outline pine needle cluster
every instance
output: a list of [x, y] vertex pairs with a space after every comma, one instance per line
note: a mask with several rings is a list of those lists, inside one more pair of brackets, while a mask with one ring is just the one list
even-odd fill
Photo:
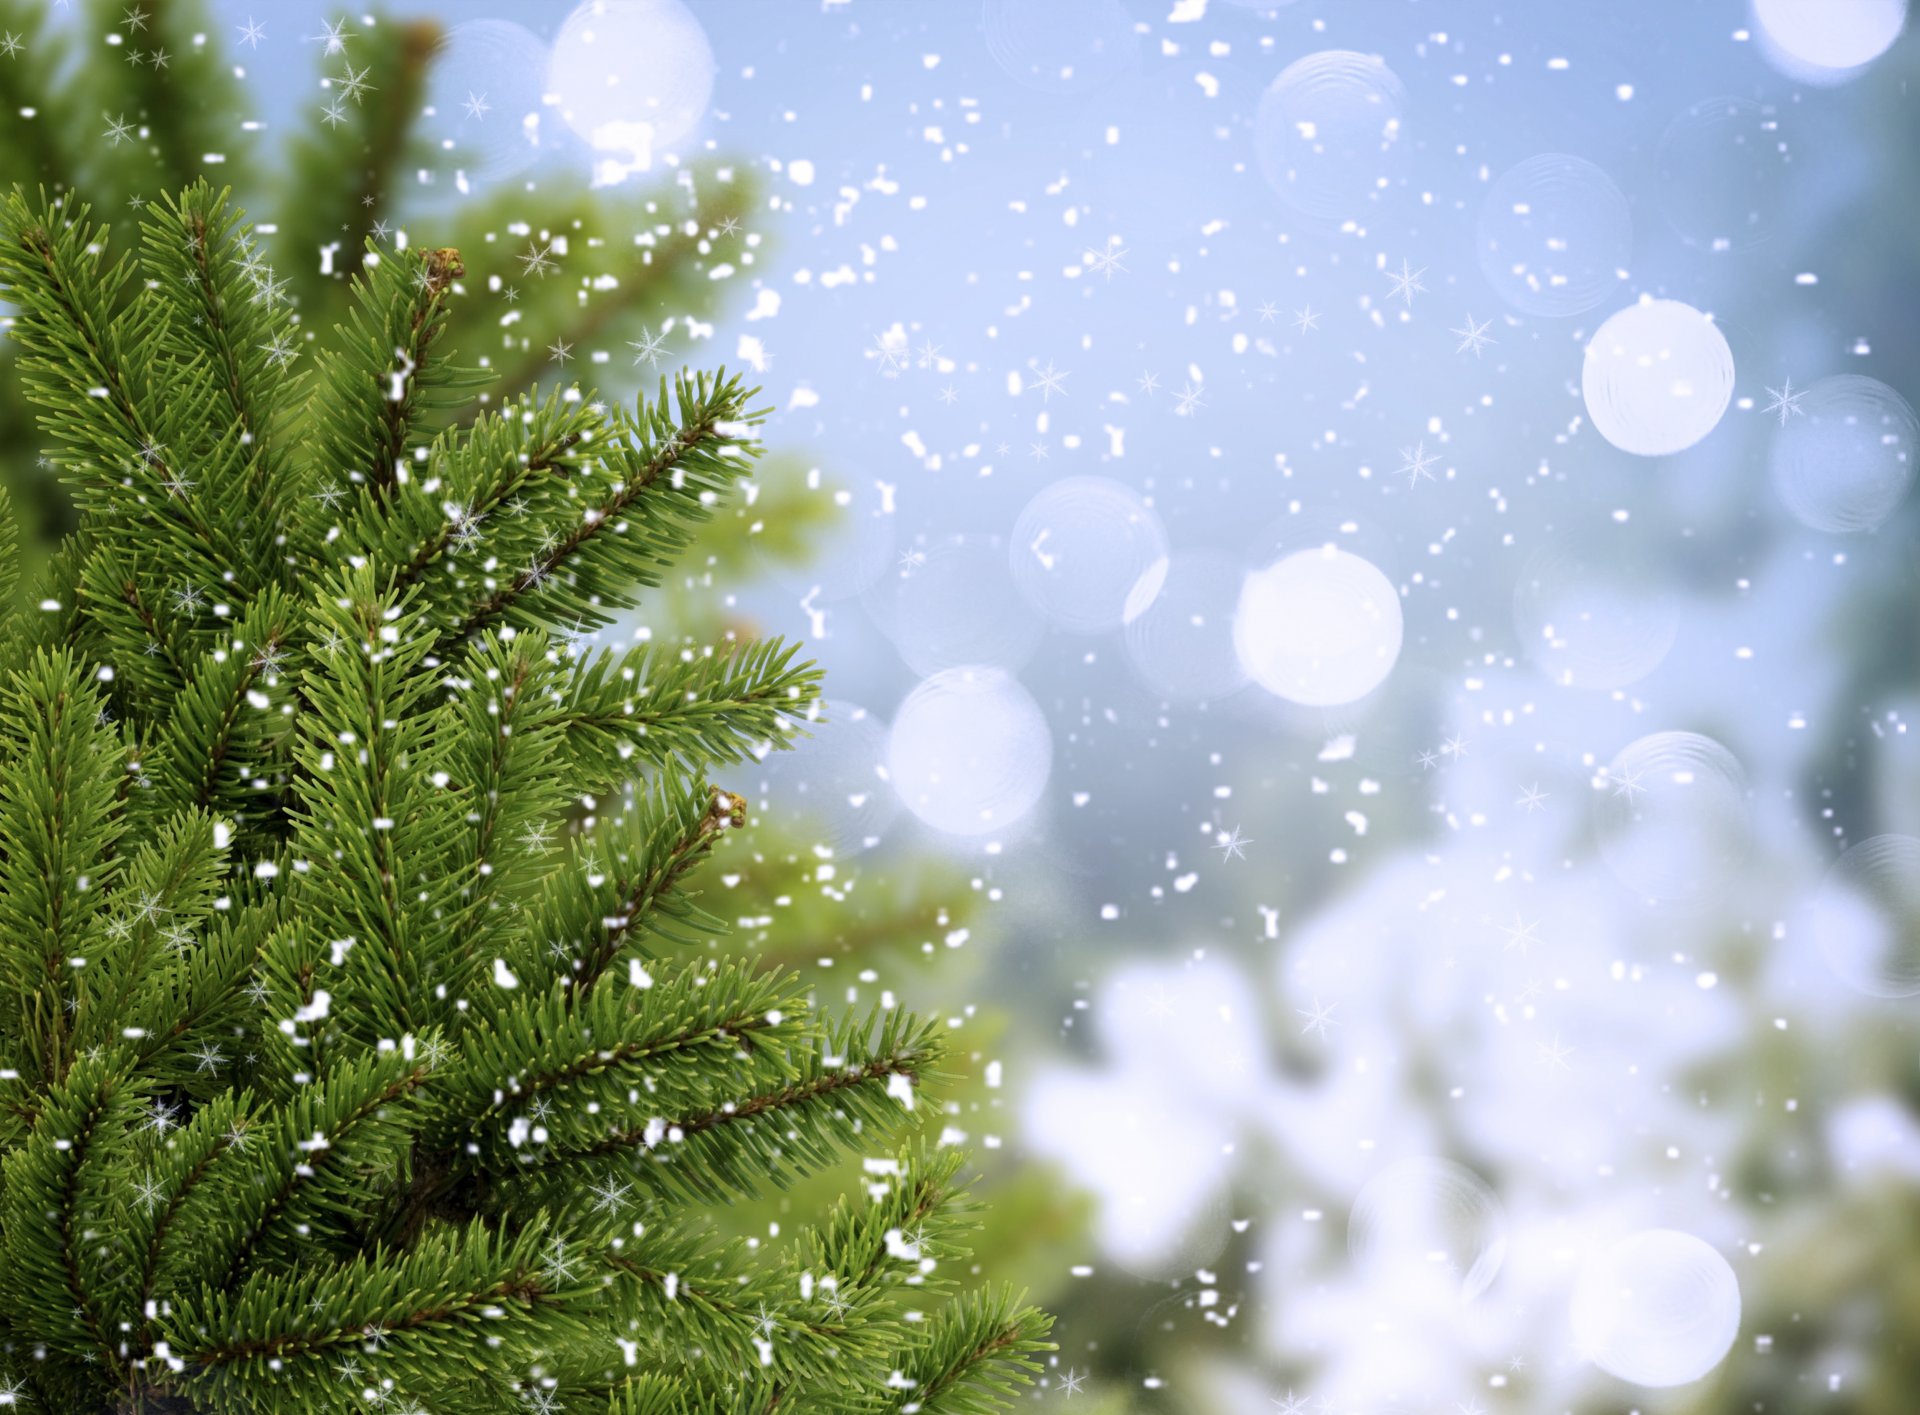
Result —
[[[310, 35], [291, 34], [294, 17], [261, 7], [262, 24], [232, 25], [205, 0], [0, 0], [0, 187], [83, 193], [117, 250], [134, 246], [154, 195], [214, 178], [261, 220], [252, 275], [267, 303], [294, 311], [293, 341], [324, 334], [353, 313], [350, 284], [364, 236], [390, 245], [414, 225], [463, 251], [466, 294], [447, 309], [443, 337], [493, 375], [459, 417], [565, 375], [568, 362], [600, 351], [651, 375], [683, 358], [689, 324], [709, 317], [764, 255], [770, 240], [745, 224], [756, 211], [756, 183], [748, 166], [707, 158], [678, 167], [670, 180], [640, 188], [595, 188], [558, 165], [527, 180], [467, 186], [458, 159], [433, 140], [425, 110], [453, 35], [429, 19], [384, 17], [355, 6]], [[16, 495], [25, 563], [37, 571], [48, 543], [73, 526], [73, 508], [59, 481], [19, 451], [33, 441], [33, 411], [18, 395], [10, 345], [0, 341], [0, 480]], [[258, 31], [272, 31], [268, 44], [308, 49], [313, 98], [285, 122], [259, 123], [243, 75], [263, 60]]]
[[[899, 1011], [834, 1018], [790, 977], [697, 946], [723, 929], [697, 902], [698, 870], [743, 810], [708, 774], [783, 742], [817, 697], [817, 674], [781, 642], [584, 653], [580, 642], [660, 579], [758, 456], [756, 392], [727, 374], [685, 374], [628, 409], [568, 389], [493, 399], [474, 417], [482, 373], [455, 360], [445, 334], [465, 269], [456, 251], [367, 247], [347, 322], [324, 344], [298, 334], [227, 196], [199, 183], [145, 208], [138, 258], [119, 260], [71, 197], [0, 202], [0, 277], [21, 373], [80, 514], [27, 609], [0, 628], [0, 1394], [58, 1415], [149, 1412], [691, 1415], [695, 1412], [982, 1412], [1002, 1407], [1045, 1349], [1047, 1319], [1004, 1290], [967, 1289], [959, 1156], [892, 1143], [942, 1056], [938, 1028]], [[715, 1239], [703, 1217], [853, 1154], [866, 1157], [865, 1183], [819, 1222], [777, 1242]]]

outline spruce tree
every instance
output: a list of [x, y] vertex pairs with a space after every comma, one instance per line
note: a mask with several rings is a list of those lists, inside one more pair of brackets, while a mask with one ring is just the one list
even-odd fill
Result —
[[[0, 1388], [29, 1407], [58, 1412], [554, 1412], [989, 1411], [1034, 1369], [1048, 1321], [1007, 1291], [958, 1283], [966, 1225], [954, 1150], [889, 1146], [942, 1062], [940, 1030], [898, 1010], [835, 1018], [786, 975], [688, 946], [723, 929], [697, 901], [698, 870], [743, 806], [707, 777], [786, 737], [817, 694], [817, 675], [777, 640], [713, 651], [580, 652], [578, 641], [659, 579], [757, 456], [755, 393], [724, 373], [686, 375], [630, 408], [533, 388], [474, 411], [484, 374], [455, 361], [445, 335], [465, 271], [456, 250], [367, 247], [347, 322], [304, 357], [279, 302], [261, 297], [258, 248], [223, 194], [201, 183], [146, 207], [138, 260], [114, 260], [106, 233], [65, 195], [0, 205], [0, 275], [23, 381], [70, 486], [80, 519], [0, 641]], [[708, 1216], [856, 1151], [867, 1158], [863, 1188], [783, 1243], [716, 1239]]]

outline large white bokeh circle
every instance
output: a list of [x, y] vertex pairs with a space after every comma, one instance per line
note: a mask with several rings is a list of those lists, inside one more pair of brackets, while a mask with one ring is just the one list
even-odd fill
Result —
[[1920, 838], [1891, 834], [1873, 837], [1852, 846], [1831, 867], [1822, 885], [1804, 907], [1798, 928], [1812, 935], [1836, 975], [1850, 986], [1869, 995], [1886, 998], [1920, 996]]
[[1633, 228], [1628, 200], [1604, 169], [1573, 155], [1546, 152], [1527, 159], [1505, 172], [1488, 191], [1477, 223], [1476, 238], [1483, 274], [1500, 297], [1527, 314], [1555, 317], [1577, 314], [1598, 307], [1618, 292], [1632, 252]]
[[1920, 448], [1920, 422], [1902, 396], [1882, 382], [1862, 375], [1844, 374], [1821, 379], [1801, 393], [1773, 434], [1768, 463], [1777, 491], [1792, 516], [1815, 530], [1839, 535], [1872, 531], [1887, 519], [1907, 496], [1918, 469], [1916, 453]]
[[569, 15], [555, 37], [548, 57], [547, 86], [567, 124], [592, 146], [636, 167], [649, 166], [655, 155], [692, 134], [707, 109], [714, 85], [715, 59], [705, 30], [683, 0], [588, 0]]
[[1031, 499], [1016, 521], [1010, 548], [1009, 571], [1022, 596], [1052, 623], [1073, 633], [1099, 633], [1122, 625], [1130, 593], [1147, 569], [1167, 554], [1166, 536], [1156, 513], [1131, 489], [1108, 478], [1074, 475], [1048, 485]]
[[1141, 45], [1126, 6], [1117, 0], [984, 0], [980, 22], [989, 53], [1007, 74], [1026, 87], [1043, 92], [1062, 94], [1085, 92], [1111, 80], [1134, 65]]
[[1148, 687], [1165, 698], [1183, 702], [1206, 701], [1232, 694], [1246, 683], [1248, 677], [1233, 644], [1233, 622], [1245, 572], [1235, 557], [1203, 550], [1186, 550], [1159, 558], [1142, 573], [1130, 592], [1125, 611], [1125, 644], [1131, 666]]
[[933, 828], [959, 835], [982, 835], [1004, 828], [1021, 818], [1040, 798], [1050, 773], [1052, 748], [1047, 721], [1027, 690], [1005, 670], [989, 666], [968, 666], [938, 672], [920, 683], [901, 704], [891, 729], [887, 755], [889, 775], [902, 800], [914, 814]]
[[853, 854], [877, 845], [901, 806], [896, 793], [888, 786], [888, 725], [859, 705], [836, 700], [822, 700], [803, 723], [805, 738], [794, 744], [796, 750], [771, 752], [765, 762], [767, 790], [784, 813], [802, 817], [816, 842], [839, 854]]
[[1707, 1374], [1726, 1357], [1739, 1331], [1741, 1297], [1737, 1279], [1726, 1259], [1700, 1238], [1673, 1229], [1647, 1229], [1632, 1235], [1584, 1263], [1572, 1295], [1571, 1318], [1575, 1340], [1582, 1355], [1617, 1378], [1648, 1388], [1688, 1384]]
[[1679, 635], [1680, 617], [1674, 594], [1660, 575], [1615, 551], [1588, 557], [1544, 548], [1531, 556], [1517, 579], [1514, 598], [1514, 622], [1527, 655], [1558, 685], [1613, 691], [1649, 675], [1664, 661]]
[[1813, 80], [1851, 77], [1851, 72], [1879, 58], [1899, 37], [1906, 23], [1909, 0], [1753, 0], [1753, 13], [1772, 54], [1789, 62], [1796, 74]]
[[1717, 740], [1688, 731], [1662, 731], [1639, 738], [1622, 749], [1596, 779], [1594, 822], [1601, 859], [1647, 906], [1684, 910], [1710, 907], [1720, 899], [1752, 849], [1752, 832], [1746, 775], [1738, 758]]
[[1468, 1168], [1437, 1157], [1419, 1156], [1395, 1162], [1370, 1179], [1355, 1199], [1348, 1220], [1348, 1252], [1356, 1268], [1390, 1294], [1435, 1291], [1470, 1303], [1491, 1285], [1505, 1259], [1508, 1225], [1503, 1208], [1486, 1182]]
[[508, 20], [480, 19], [456, 25], [442, 35], [435, 49], [426, 102], [420, 124], [422, 134], [466, 177], [481, 180], [509, 177], [533, 163], [542, 148], [540, 118], [547, 61], [545, 43], [525, 26]]
[[1586, 348], [1582, 379], [1583, 395], [1589, 418], [1609, 444], [1636, 455], [1659, 456], [1680, 452], [1698, 443], [1716, 427], [1732, 398], [1735, 365], [1726, 339], [1708, 316], [1681, 301], [1644, 299], [1615, 313], [1602, 324]]
[[1398, 594], [1386, 576], [1368, 560], [1332, 546], [1294, 553], [1245, 578], [1234, 620], [1234, 647], [1250, 677], [1277, 696], [1305, 706], [1335, 706], [1359, 700], [1384, 682], [1397, 660], [1403, 640], [1403, 619]]
[[1290, 63], [1262, 94], [1254, 118], [1255, 153], [1262, 172], [1281, 199], [1300, 214], [1327, 222], [1353, 219], [1391, 190], [1400, 179], [1409, 159], [1402, 126], [1408, 91], [1380, 56], [1333, 49], [1307, 55]]
[[1788, 204], [1796, 156], [1790, 121], [1782, 117], [1779, 106], [1739, 97], [1718, 97], [1699, 101], [1680, 114], [1662, 136], [1656, 150], [1660, 202], [1675, 230], [1688, 244], [1714, 251], [1739, 249], [1766, 240], [1775, 233]]

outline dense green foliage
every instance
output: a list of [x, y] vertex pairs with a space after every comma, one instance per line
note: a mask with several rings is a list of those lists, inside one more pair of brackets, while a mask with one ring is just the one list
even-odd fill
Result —
[[[668, 326], [709, 312], [730, 286], [711, 277], [721, 264], [750, 269], [762, 241], [742, 227], [755, 198], [748, 174], [724, 163], [687, 167], [653, 190], [592, 190], [558, 171], [452, 202], [453, 173], [420, 131], [421, 104], [440, 52], [442, 32], [434, 22], [348, 15], [338, 26], [349, 38], [316, 47], [316, 74], [337, 101], [313, 102], [286, 138], [274, 141], [247, 126], [250, 98], [234, 74], [252, 57], [244, 44], [229, 46], [206, 0], [72, 0], [71, 10], [55, 11], [46, 0], [0, 0], [0, 36], [15, 42], [0, 58], [0, 187], [83, 193], [119, 249], [136, 239], [148, 202], [205, 177], [231, 189], [264, 224], [254, 250], [269, 304], [283, 310], [289, 347], [302, 347], [351, 316], [352, 252], [370, 235], [387, 241], [427, 211], [441, 242], [462, 250], [470, 296], [445, 311], [446, 337], [495, 376], [482, 398], [510, 397], [553, 375], [575, 343], [645, 347], [647, 372], [677, 361], [682, 341]], [[29, 565], [38, 565], [46, 545], [72, 526], [74, 511], [59, 482], [33, 455], [32, 413], [11, 366], [12, 347], [0, 341], [0, 478], [16, 494]], [[451, 405], [452, 416], [468, 421], [485, 403], [479, 399]], [[342, 80], [357, 75], [350, 99]]]
[[[474, 407], [483, 373], [455, 362], [447, 332], [466, 271], [456, 251], [367, 247], [350, 318], [312, 358], [225, 196], [201, 184], [145, 208], [139, 263], [113, 260], [109, 235], [64, 197], [0, 206], [0, 271], [21, 373], [81, 518], [0, 641], [0, 1380], [47, 1411], [434, 1411], [885, 1411], [996, 1409], [1044, 1348], [1046, 1319], [1001, 1289], [960, 1290], [965, 1225], [954, 1152], [893, 1144], [942, 1054], [940, 1030], [899, 1011], [829, 1017], [790, 976], [688, 945], [721, 929], [693, 896], [700, 865], [744, 810], [706, 774], [781, 742], [817, 695], [816, 675], [779, 642], [584, 654], [579, 639], [660, 579], [758, 455], [752, 391], [726, 375], [685, 375], [631, 409], [535, 388]], [[868, 1158], [862, 1191], [780, 1247], [710, 1233], [711, 1210], [784, 1187], [851, 1151]]]

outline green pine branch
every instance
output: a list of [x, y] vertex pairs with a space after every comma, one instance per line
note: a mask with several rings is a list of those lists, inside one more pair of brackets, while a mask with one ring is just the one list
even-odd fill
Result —
[[83, 469], [110, 482], [112, 471], [157, 445], [124, 345], [125, 326], [117, 319], [127, 275], [123, 265], [108, 258], [108, 231], [88, 224], [89, 207], [70, 212], [63, 198], [44, 199], [37, 208], [16, 188], [0, 207], [6, 240], [0, 243], [0, 274], [17, 309], [9, 331], [20, 356], [25, 391], [44, 411], [41, 424], [77, 452], [93, 453], [93, 464]]
[[722, 372], [677, 375], [670, 394], [664, 381], [654, 403], [640, 400], [633, 414], [610, 408], [592, 467], [586, 469], [571, 514], [562, 525], [523, 522], [524, 530], [501, 548], [517, 567], [489, 582], [485, 593], [470, 599], [442, 641], [446, 645], [503, 621], [513, 624], [599, 628], [611, 622], [611, 610], [632, 608], [639, 602], [631, 586], [652, 587], [689, 544], [698, 525], [710, 517], [712, 505], [726, 496], [761, 449], [748, 433], [765, 415], [749, 405], [757, 392]]
[[32, 622], [57, 631], [56, 641], [75, 648], [84, 643], [105, 662], [114, 665], [114, 677], [108, 688], [117, 712], [136, 702], [169, 703], [184, 688], [195, 654], [191, 622], [181, 610], [191, 608], [185, 587], [169, 590], [148, 575], [138, 549], [124, 549], [110, 541], [90, 549], [77, 534], [56, 560], [45, 582], [56, 611], [41, 611]]
[[[345, 1400], [364, 1406], [361, 1390], [395, 1378], [417, 1389], [424, 1373], [460, 1368], [475, 1347], [488, 1344], [531, 1366], [552, 1343], [585, 1334], [568, 1308], [590, 1291], [546, 1258], [546, 1225], [534, 1222], [509, 1235], [476, 1222], [461, 1229], [444, 1228], [422, 1235], [402, 1258], [377, 1251], [337, 1265], [311, 1265], [295, 1275], [260, 1273], [233, 1290], [210, 1289], [181, 1299], [161, 1326], [170, 1354], [158, 1382], [162, 1389], [227, 1397], [244, 1409], [275, 1400], [288, 1409], [314, 1400], [314, 1387], [332, 1385], [344, 1372], [353, 1379]], [[512, 1382], [495, 1378], [491, 1392], [500, 1403], [512, 1398]]]
[[883, 1409], [913, 1415], [984, 1415], [1003, 1409], [1040, 1368], [1036, 1356], [1051, 1348], [1045, 1340], [1051, 1319], [1022, 1304], [1022, 1299], [1008, 1288], [998, 1288], [965, 1294], [932, 1314], [917, 1337], [898, 1351], [892, 1396]]
[[155, 569], [194, 587], [227, 584], [247, 562], [243, 505], [222, 496], [198, 472], [211, 440], [237, 445], [240, 434], [221, 418], [213, 369], [177, 356], [184, 335], [162, 336], [175, 325], [164, 298], [149, 287], [127, 300], [131, 262], [108, 258], [106, 228], [90, 224], [87, 207], [71, 210], [59, 198], [35, 208], [16, 190], [0, 206], [0, 276], [20, 310], [12, 325], [27, 397], [43, 409], [42, 427], [64, 443], [62, 460], [81, 511], [123, 535], [138, 526], [143, 549]]
[[109, 1059], [83, 1059], [46, 1091], [44, 1105], [26, 1142], [9, 1152], [0, 1171], [0, 1252], [5, 1254], [5, 1273], [0, 1275], [0, 1299], [15, 1330], [27, 1330], [71, 1358], [101, 1360], [117, 1380], [120, 1354], [105, 1304], [115, 1240], [109, 1165], [129, 1149], [129, 1132], [138, 1109], [137, 1089], [123, 1069]]
[[286, 660], [294, 630], [294, 605], [278, 586], [270, 586], [249, 605], [223, 646], [202, 654], [171, 703], [141, 763], [146, 781], [138, 803], [147, 810], [164, 813], [185, 808], [216, 811], [231, 819], [245, 821], [267, 806], [267, 793], [276, 788], [292, 726], [294, 693]]
[[418, 1092], [433, 1070], [424, 1055], [410, 1058], [399, 1048], [338, 1066], [330, 1076], [301, 1088], [289, 1101], [250, 1118], [250, 1141], [225, 1147], [210, 1165], [204, 1178], [185, 1195], [167, 1241], [161, 1243], [154, 1266], [154, 1290], [169, 1298], [187, 1297], [204, 1284], [222, 1288], [251, 1273], [271, 1272], [348, 1246], [354, 1216], [364, 1204], [367, 1175], [385, 1167], [407, 1144], [407, 1110], [395, 1104]]
[[13, 784], [0, 803], [0, 981], [0, 1033], [16, 1043], [16, 1065], [42, 1086], [60, 1080], [72, 1060], [74, 1019], [81, 994], [77, 974], [89, 964], [99, 932], [96, 926], [109, 883], [120, 864], [112, 855], [125, 827], [115, 810], [123, 760], [90, 675], [69, 655], [40, 653], [0, 691], [0, 768]]
[[537, 858], [548, 853], [546, 841], [568, 801], [569, 777], [564, 770], [560, 713], [567, 673], [563, 658], [536, 632], [507, 639], [492, 635], [474, 647], [466, 672], [445, 680], [449, 691], [441, 714], [447, 718], [449, 788], [460, 792], [470, 803], [464, 817], [468, 826], [452, 874], [461, 885], [465, 927], [473, 932], [473, 952], [484, 952], [480, 937], [501, 935], [511, 923], [505, 915], [541, 882]]
[[[610, 1142], [611, 1117], [626, 1115], [638, 1105], [649, 1113], [699, 1110], [744, 1084], [774, 1085], [791, 1075], [784, 1052], [807, 1039], [804, 1004], [783, 980], [736, 966], [718, 970], [695, 964], [662, 981], [642, 985], [637, 995], [608, 988], [589, 994], [557, 987], [542, 995], [525, 997], [465, 1034], [462, 1054], [437, 1090], [438, 1118], [427, 1136], [457, 1172], [508, 1171], [563, 1163], [578, 1156], [627, 1149], [632, 1141]], [[547, 1137], [531, 1146], [526, 1121], [529, 1112], [541, 1118]], [[515, 1069], [514, 1058], [539, 1057], [536, 1068]], [[627, 1092], [638, 1087], [646, 1102], [629, 1101]]]
[[631, 775], [635, 762], [657, 770], [679, 765], [690, 770], [739, 764], [758, 757], [793, 734], [796, 720], [818, 700], [819, 674], [811, 664], [793, 665], [798, 646], [775, 639], [699, 651], [637, 648], [618, 658], [606, 652], [588, 659], [571, 684], [565, 727], [567, 752], [587, 779], [613, 783]]
[[550, 873], [532, 906], [527, 939], [541, 941], [538, 951], [522, 949], [513, 961], [527, 977], [563, 981], [581, 993], [591, 991], [626, 949], [632, 948], [628, 980], [637, 979], [652, 951], [645, 946], [652, 937], [691, 944], [726, 931], [724, 921], [697, 906], [687, 881], [728, 828], [738, 824], [737, 801], [697, 780], [664, 775], [653, 789], [637, 792], [632, 806], [592, 829], [568, 855], [567, 865]]
[[435, 608], [450, 613], [470, 601], [470, 566], [498, 558], [502, 548], [492, 534], [498, 524], [521, 530], [529, 516], [547, 523], [567, 516], [577, 496], [574, 482], [587, 461], [583, 442], [596, 416], [580, 399], [556, 392], [543, 400], [532, 394], [503, 410], [483, 413], [463, 436], [444, 434], [436, 440], [423, 475], [411, 481], [412, 494], [359, 502], [328, 531], [338, 547], [356, 552], [392, 573], [395, 588], [418, 586]]
[[296, 879], [296, 898], [314, 933], [346, 942], [335, 986], [358, 1001], [343, 1024], [364, 1044], [415, 1030], [452, 1009], [429, 986], [436, 951], [457, 943], [436, 921], [455, 905], [459, 881], [440, 868], [462, 833], [463, 800], [445, 784], [436, 720], [425, 711], [437, 683], [424, 666], [433, 630], [409, 599], [377, 590], [370, 569], [348, 570], [314, 597], [309, 620], [321, 638], [302, 677], [307, 709], [299, 715], [291, 811], [292, 849], [309, 864]]
[[[697, 1245], [649, 1235], [604, 1256], [605, 1264], [618, 1279], [618, 1300], [629, 1330], [639, 1333], [653, 1364], [686, 1367], [687, 1343], [710, 1342], [720, 1368], [740, 1372], [748, 1387], [766, 1392], [833, 1383], [836, 1373], [871, 1365], [883, 1357], [885, 1346], [875, 1339], [884, 1328], [864, 1322], [864, 1315], [842, 1306], [813, 1303], [796, 1297], [792, 1290], [742, 1273], [740, 1251], [711, 1256]], [[684, 1371], [682, 1381], [698, 1381], [703, 1364]], [[623, 1381], [608, 1388], [608, 1395], [633, 1388], [638, 1382]], [[577, 1383], [598, 1394], [590, 1378]]]
[[327, 487], [345, 487], [349, 501], [381, 503], [410, 478], [415, 453], [422, 455], [475, 382], [473, 374], [448, 361], [443, 340], [448, 305], [463, 267], [452, 249], [429, 251], [424, 258], [387, 258], [370, 241], [362, 275], [354, 281], [354, 306], [340, 336], [344, 347], [326, 364], [316, 402], [318, 435], [311, 447], [310, 459]]
[[0, 487], [0, 606], [10, 601], [20, 573], [20, 538], [11, 498], [4, 487]]
[[876, 1019], [849, 1020], [820, 1036], [809, 1049], [782, 1058], [787, 1075], [774, 1083], [732, 1088], [726, 1098], [682, 1108], [636, 1126], [614, 1129], [585, 1148], [549, 1156], [520, 1172], [540, 1179], [545, 1169], [642, 1145], [651, 1162], [635, 1171], [640, 1182], [663, 1195], [690, 1202], [717, 1204], [744, 1200], [832, 1164], [855, 1135], [867, 1130], [884, 1134], [895, 1128], [912, 1102], [912, 1091], [936, 1068], [942, 1051], [936, 1025], [893, 1011]]
[[[563, 178], [542, 179], [540, 206], [550, 222], [534, 252], [543, 272], [564, 265], [567, 279], [514, 282], [525, 255], [517, 238], [531, 186], [519, 182], [442, 212], [433, 194], [453, 174], [448, 155], [418, 140], [416, 119], [441, 48], [436, 24], [362, 16], [318, 57], [317, 91], [289, 143], [274, 154], [249, 136], [237, 72], [252, 57], [244, 45], [229, 47], [204, 0], [92, 0], [72, 24], [48, 24], [45, 0], [0, 0], [0, 186], [89, 192], [114, 250], [130, 245], [152, 218], [156, 195], [204, 180], [271, 199], [281, 218], [236, 280], [273, 315], [275, 329], [256, 347], [237, 339], [232, 347], [286, 363], [349, 316], [365, 238], [406, 247], [405, 224], [418, 192], [447, 238], [480, 262], [473, 283], [498, 299], [466, 301], [452, 316], [453, 339], [501, 379], [457, 413], [463, 423], [491, 401], [515, 399], [547, 375], [550, 349], [591, 340], [646, 349], [636, 363], [675, 358], [664, 337], [675, 321], [702, 319], [731, 285], [718, 277], [751, 266], [764, 252], [764, 237], [742, 227], [756, 206], [751, 175], [720, 163], [683, 168], [662, 188], [633, 195], [592, 190]], [[54, 475], [58, 458], [0, 460], [28, 527], [27, 564], [38, 569], [47, 538], [72, 531], [74, 507]], [[25, 448], [32, 432], [21, 381], [0, 367], [0, 447]], [[262, 496], [281, 490], [270, 445], [257, 468]], [[275, 514], [257, 500], [240, 513], [263, 525]], [[116, 313], [134, 287], [122, 285], [110, 309]], [[0, 366], [12, 364], [12, 346], [0, 341]], [[264, 553], [270, 538], [240, 544]]]
[[0, 206], [0, 293], [20, 310], [21, 363], [82, 492], [80, 529], [0, 636], [0, 1304], [10, 1338], [42, 1352], [21, 1389], [63, 1411], [257, 1415], [364, 1408], [363, 1387], [476, 1415], [541, 1391], [570, 1409], [875, 1411], [911, 1382], [926, 1409], [994, 1409], [1029, 1370], [1045, 1321], [1008, 1297], [967, 1292], [956, 1158], [909, 1153], [888, 1196], [840, 1212], [784, 1256], [704, 1231], [725, 1207], [778, 1192], [904, 1130], [942, 1062], [943, 1029], [899, 1009], [837, 1018], [786, 975], [726, 955], [699, 877], [745, 807], [706, 775], [789, 745], [818, 697], [817, 675], [780, 642], [586, 656], [548, 632], [634, 604], [736, 490], [754, 455], [752, 391], [726, 375], [690, 374], [632, 413], [569, 390], [478, 417], [444, 333], [462, 292], [456, 251], [385, 251], [362, 272], [355, 310], [302, 386], [270, 349], [283, 318], [249, 235], [218, 193], [196, 185], [151, 207], [136, 290], [62, 199]]
[[[200, 1102], [228, 1084], [221, 1074], [250, 1049], [266, 1050], [246, 1023], [253, 1018], [243, 1002], [275, 919], [269, 907], [231, 908], [234, 896], [242, 892], [229, 874], [220, 881], [231, 893], [219, 896], [197, 933], [176, 918], [160, 929], [165, 951], [143, 987], [132, 991], [120, 1033], [139, 1067], [160, 1086]], [[265, 1070], [250, 1079], [264, 1081]], [[271, 1038], [285, 1040], [276, 1028]], [[181, 928], [189, 930], [183, 942]]]
[[73, 1047], [77, 1051], [103, 1049], [124, 1040], [144, 1040], [125, 1037], [140, 993], [163, 983], [167, 957], [184, 954], [211, 915], [226, 863], [221, 827], [202, 811], [190, 808], [176, 812], [143, 839], [128, 861], [123, 880], [108, 898], [107, 918], [97, 952], [78, 973], [81, 989], [75, 1010]]
[[[281, 436], [287, 409], [302, 397], [304, 376], [287, 376], [297, 352], [291, 319], [279, 313], [283, 298], [254, 243], [241, 232], [238, 213], [226, 206], [229, 193], [196, 181], [177, 200], [167, 195], [147, 208], [142, 261], [151, 290], [168, 316], [156, 326], [176, 370], [169, 382], [176, 391], [183, 380], [179, 370], [193, 369], [205, 403], [197, 414], [222, 435], [195, 448], [197, 474], [240, 489], [249, 524], [274, 526], [284, 514], [287, 450]], [[254, 537], [263, 557], [272, 551], [272, 537]]]

